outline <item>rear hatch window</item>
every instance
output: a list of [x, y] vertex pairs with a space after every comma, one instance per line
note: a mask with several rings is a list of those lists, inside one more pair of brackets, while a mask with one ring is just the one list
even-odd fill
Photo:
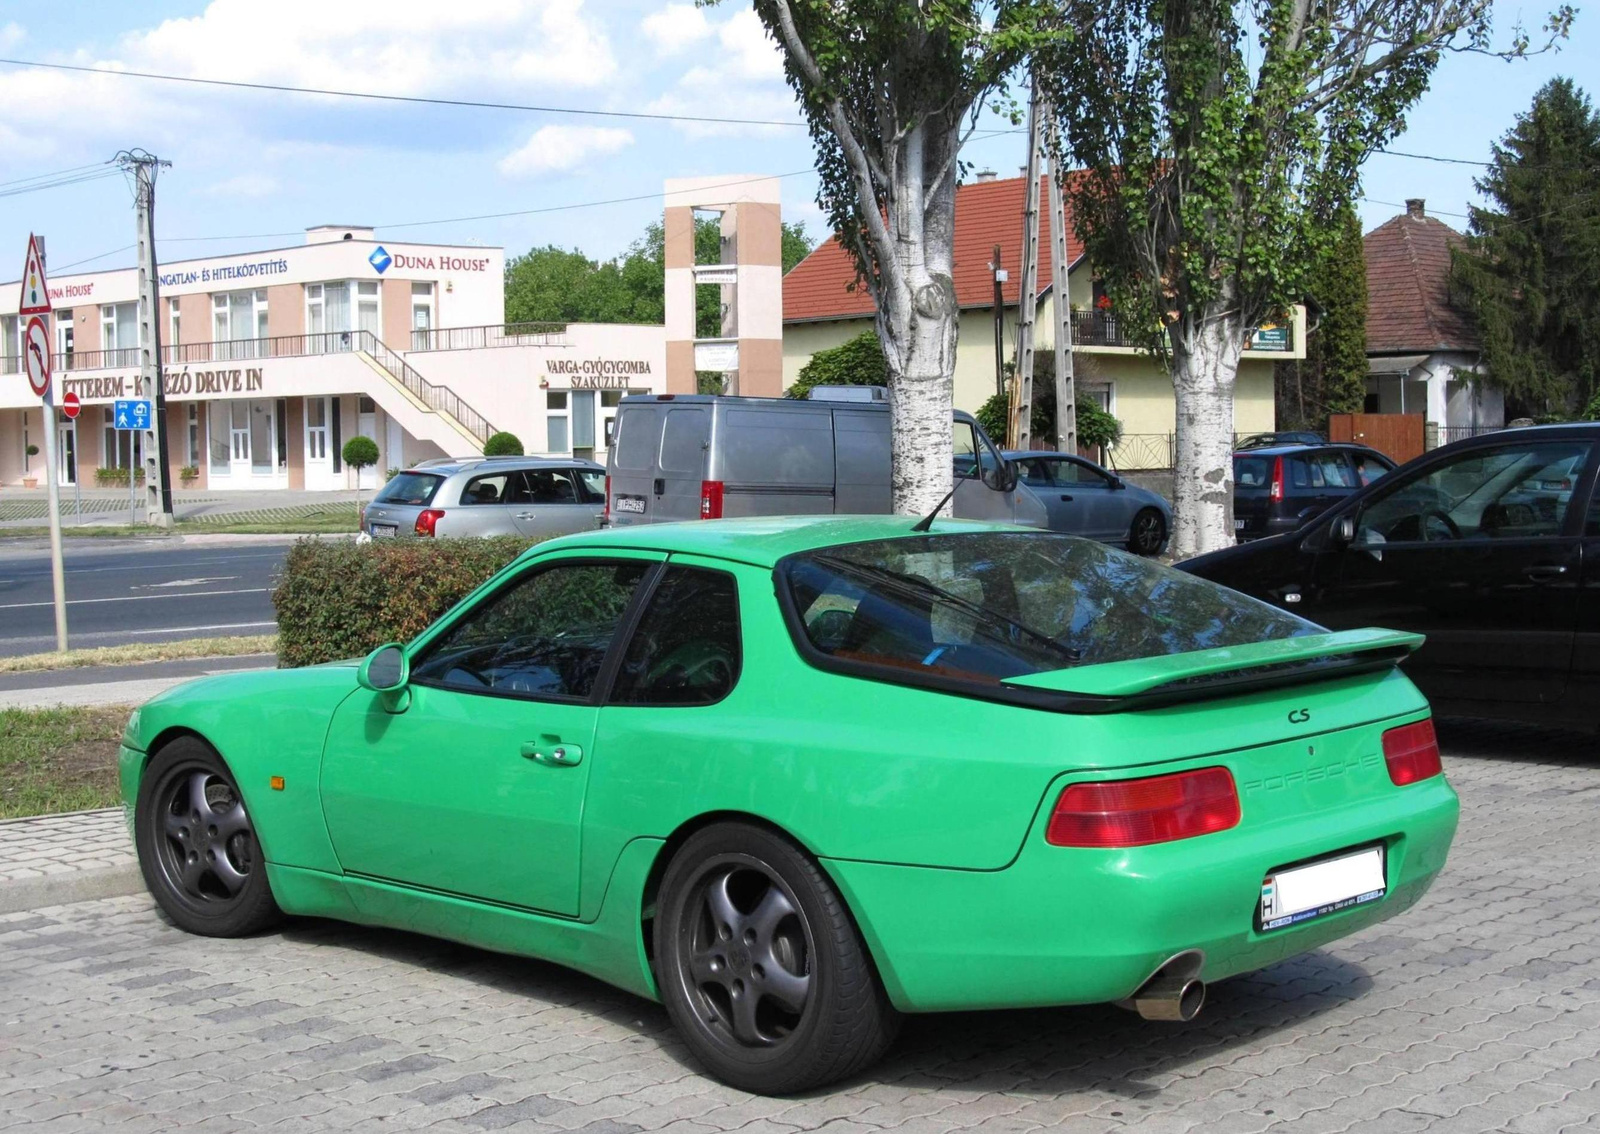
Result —
[[386, 484], [374, 498], [374, 503], [413, 506], [425, 506], [430, 503], [444, 479], [441, 475], [407, 471], [398, 475]]
[[980, 532], [904, 538], [841, 546], [792, 556], [779, 565], [795, 632], [816, 661], [829, 659], [982, 684], [1049, 671], [1287, 638], [1319, 632], [1312, 623], [1210, 582], [1089, 541], [1047, 533]]
[[1273, 458], [1257, 456], [1235, 456], [1233, 460], [1234, 483], [1236, 492], [1246, 494], [1264, 494], [1268, 492], [1272, 473]]

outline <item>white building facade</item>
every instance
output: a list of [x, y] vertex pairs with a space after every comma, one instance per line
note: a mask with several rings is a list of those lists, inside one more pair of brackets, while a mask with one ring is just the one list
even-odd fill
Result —
[[[161, 351], [171, 481], [177, 488], [321, 490], [377, 486], [389, 470], [434, 457], [475, 455], [494, 431], [514, 432], [529, 452], [603, 459], [616, 404], [625, 393], [665, 391], [665, 340], [662, 326], [503, 324], [504, 255], [502, 249], [378, 241], [370, 228], [319, 225], [296, 247], [163, 264], [159, 270]], [[57, 415], [58, 457], [63, 483], [119, 483], [141, 462], [135, 433], [114, 429], [112, 401], [136, 396], [139, 346], [134, 270], [64, 275], [50, 280], [57, 401], [69, 390], [83, 401], [75, 423]], [[28, 484], [43, 479], [43, 412], [21, 371], [17, 284], [0, 284], [0, 484]], [[376, 441], [378, 465], [354, 471], [342, 459], [343, 444], [358, 434]]]

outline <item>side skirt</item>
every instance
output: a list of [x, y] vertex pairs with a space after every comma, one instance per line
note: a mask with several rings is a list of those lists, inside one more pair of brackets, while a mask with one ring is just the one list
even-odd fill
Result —
[[641, 903], [645, 881], [664, 840], [641, 838], [628, 842], [617, 860], [596, 920], [589, 923], [553, 918], [382, 882], [268, 863], [268, 875], [275, 898], [286, 912], [419, 933], [501, 953], [529, 957], [563, 965], [650, 1000], [659, 1000], [641, 932]]

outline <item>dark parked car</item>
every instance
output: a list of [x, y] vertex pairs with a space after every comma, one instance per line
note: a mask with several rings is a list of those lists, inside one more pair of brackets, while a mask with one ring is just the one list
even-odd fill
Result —
[[1600, 494], [1594, 492], [1600, 425], [1591, 423], [1518, 429], [1465, 440], [1433, 451], [1349, 496], [1299, 531], [1211, 553], [1180, 564], [1182, 569], [1272, 602], [1331, 629], [1378, 626], [1424, 633], [1428, 641], [1406, 664], [1406, 671], [1440, 711], [1600, 727]]
[[1236, 444], [1235, 449], [1245, 450], [1284, 445], [1318, 445], [1326, 443], [1327, 439], [1318, 433], [1307, 431], [1281, 431], [1255, 434], [1245, 437]]
[[1293, 444], [1239, 450], [1234, 455], [1234, 523], [1237, 539], [1250, 540], [1295, 530], [1325, 510], [1394, 469], [1396, 463], [1375, 450], [1357, 444], [1325, 443], [1315, 445]]

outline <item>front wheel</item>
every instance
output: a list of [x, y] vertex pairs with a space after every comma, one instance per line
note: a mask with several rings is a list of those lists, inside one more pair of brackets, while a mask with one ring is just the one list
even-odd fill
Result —
[[1159, 554], [1166, 540], [1167, 530], [1166, 520], [1158, 509], [1147, 507], [1139, 511], [1135, 516], [1130, 527], [1128, 542], [1128, 548], [1140, 556], [1154, 556]]
[[175, 924], [193, 934], [222, 937], [242, 936], [263, 929], [281, 916], [268, 884], [260, 845], [235, 780], [215, 750], [195, 737], [183, 737], [162, 748], [151, 760], [141, 779], [135, 810], [135, 841], [142, 874], [153, 897]]
[[720, 824], [695, 833], [674, 856], [663, 878], [654, 934], [660, 989], [668, 1013], [694, 1055], [723, 1082], [759, 1094], [789, 1094], [844, 1078], [877, 1060], [898, 1030], [898, 1015], [888, 1001], [855, 925], [829, 880], [812, 860], [787, 841], [764, 829], [743, 824]]

